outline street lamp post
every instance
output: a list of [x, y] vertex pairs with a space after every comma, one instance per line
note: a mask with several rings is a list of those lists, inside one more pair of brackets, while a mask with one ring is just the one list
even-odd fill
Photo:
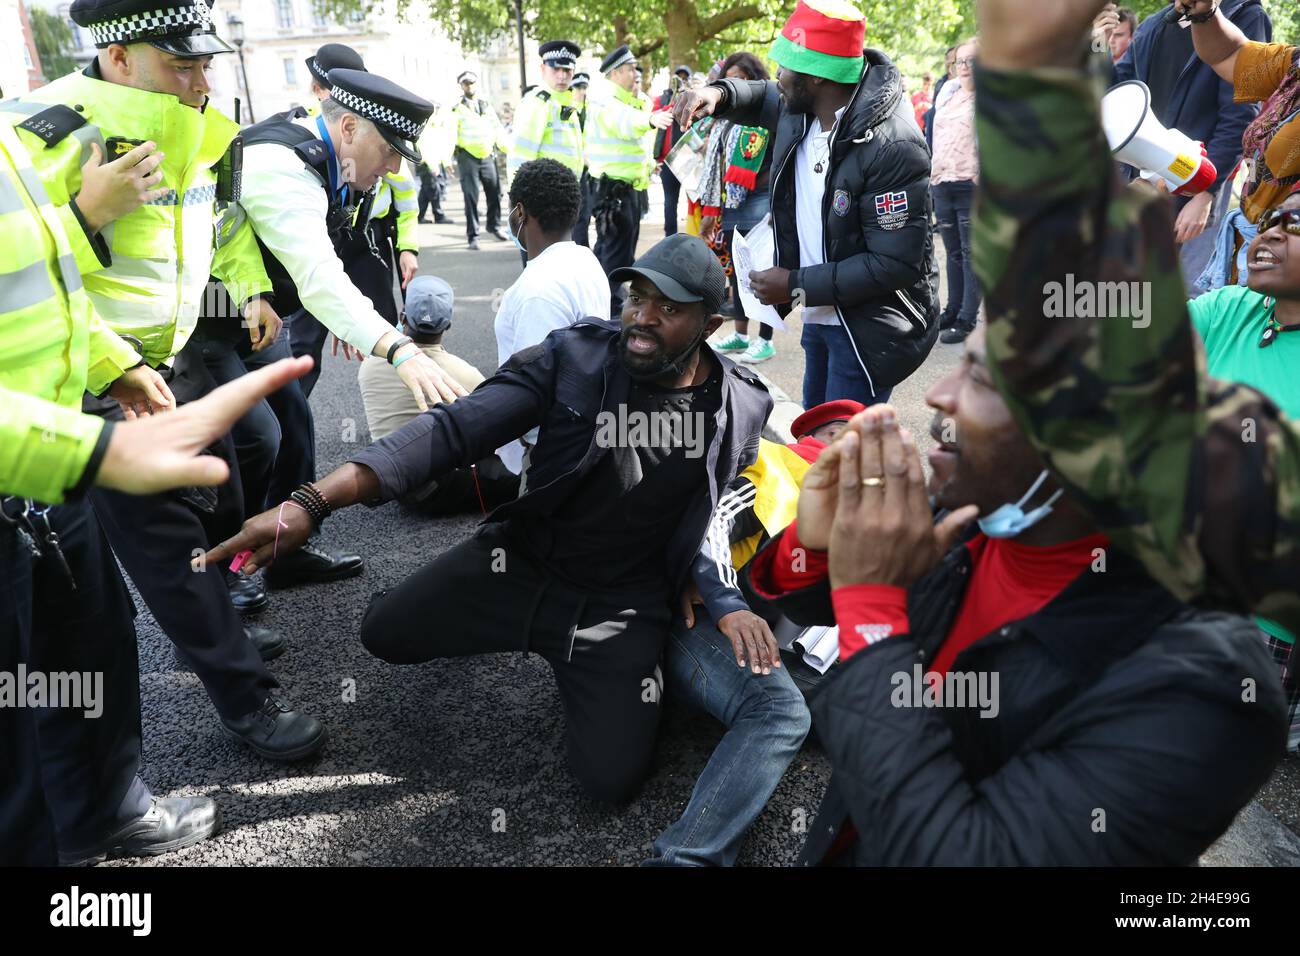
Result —
[[514, 0], [519, 58], [521, 98], [528, 85], [526, 65], [526, 56], [522, 4], [522, 0]]
[[227, 16], [228, 28], [231, 40], [236, 48], [239, 59], [242, 81], [248, 108], [248, 123], [256, 122], [254, 114], [250, 87], [248, 81], [244, 52], [245, 35], [244, 30], [244, 21], [236, 14], [232, 13]]

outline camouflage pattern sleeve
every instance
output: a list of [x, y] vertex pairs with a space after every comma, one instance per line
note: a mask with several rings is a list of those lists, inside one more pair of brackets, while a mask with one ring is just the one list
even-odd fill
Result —
[[1099, 122], [1100, 80], [1082, 70], [1045, 69], [1013, 73], [976, 72], [981, 193], [973, 220], [974, 264], [987, 296], [987, 350], [994, 379], [1020, 425], [1073, 496], [1120, 547], [1139, 558], [1151, 574], [1181, 599], [1262, 614], [1294, 631], [1300, 624], [1300, 425], [1284, 417], [1273, 403], [1249, 388], [1211, 380], [1189, 317], [1167, 199], [1149, 189], [1124, 187], [1118, 179]]

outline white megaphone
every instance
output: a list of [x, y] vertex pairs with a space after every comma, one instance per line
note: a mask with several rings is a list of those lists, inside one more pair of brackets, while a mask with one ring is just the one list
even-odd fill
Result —
[[1133, 80], [1118, 84], [1108, 92], [1101, 104], [1103, 128], [1114, 157], [1140, 170], [1145, 179], [1164, 179], [1172, 193], [1182, 196], [1193, 196], [1210, 188], [1217, 176], [1217, 169], [1207, 157], [1204, 145], [1176, 130], [1164, 127], [1150, 110], [1150, 90], [1144, 82]]

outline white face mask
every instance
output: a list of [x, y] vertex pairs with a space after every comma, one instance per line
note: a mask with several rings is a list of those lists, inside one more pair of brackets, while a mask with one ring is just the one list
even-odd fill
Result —
[[987, 516], [978, 519], [978, 525], [985, 535], [992, 538], [1014, 538], [1047, 517], [1052, 511], [1052, 505], [1063, 493], [1063, 489], [1059, 489], [1042, 505], [1027, 513], [1023, 510], [1023, 506], [1031, 499], [1050, 474], [1044, 469], [1031, 487], [1016, 504], [1004, 504]]

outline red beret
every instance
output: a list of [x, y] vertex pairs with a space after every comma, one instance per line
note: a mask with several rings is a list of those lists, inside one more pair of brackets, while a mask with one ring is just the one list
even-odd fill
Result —
[[844, 399], [824, 403], [802, 413], [792, 424], [792, 433], [796, 440], [831, 422], [850, 419], [855, 415], [864, 411], [867, 407], [857, 401]]

